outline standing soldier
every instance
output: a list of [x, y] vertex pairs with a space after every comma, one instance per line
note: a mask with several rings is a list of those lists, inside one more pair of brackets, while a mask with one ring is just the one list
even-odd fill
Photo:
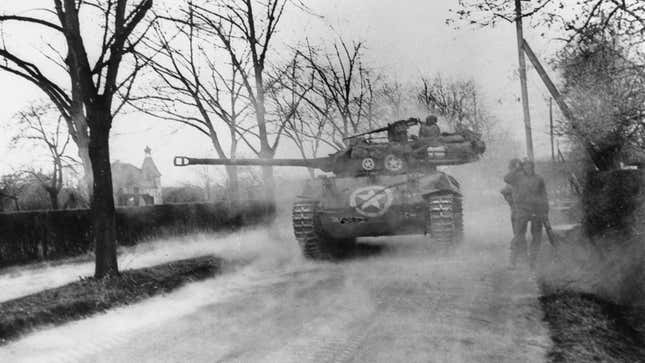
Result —
[[428, 138], [436, 138], [442, 135], [439, 127], [437, 124], [437, 117], [433, 115], [426, 116], [425, 124], [420, 125], [419, 134], [419, 139]]
[[530, 267], [534, 267], [541, 244], [543, 222], [547, 216], [548, 212], [548, 202], [544, 179], [535, 173], [533, 160], [526, 160], [522, 162], [521, 171], [517, 171], [509, 172], [503, 179], [511, 186], [513, 191], [513, 209], [515, 217], [514, 237], [512, 243], [512, 263], [515, 265], [519, 256], [526, 257], [526, 236], [529, 220], [531, 223], [531, 241], [529, 257]]
[[[510, 217], [513, 234], [515, 234], [515, 212], [513, 206], [513, 188], [508, 182], [500, 192], [509, 205], [510, 211]], [[508, 170], [510, 174], [516, 171], [521, 171], [521, 160], [517, 158], [513, 158], [509, 163]]]

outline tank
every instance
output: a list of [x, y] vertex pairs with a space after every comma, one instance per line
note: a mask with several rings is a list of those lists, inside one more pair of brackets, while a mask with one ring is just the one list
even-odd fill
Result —
[[305, 257], [312, 259], [329, 259], [340, 255], [354, 244], [357, 237], [414, 234], [428, 235], [430, 244], [455, 245], [463, 239], [463, 218], [462, 197], [459, 181], [436, 167], [463, 164], [477, 161], [486, 149], [479, 135], [467, 130], [460, 130], [454, 133], [444, 133], [434, 138], [420, 138], [408, 135], [408, 127], [420, 123], [418, 119], [412, 118], [391, 123], [386, 126], [347, 138], [345, 149], [323, 158], [307, 159], [211, 159], [176, 156], [173, 163], [177, 166], [201, 165], [276, 166], [292, 166], [314, 168], [330, 173], [308, 181], [292, 207], [292, 221], [294, 233]]

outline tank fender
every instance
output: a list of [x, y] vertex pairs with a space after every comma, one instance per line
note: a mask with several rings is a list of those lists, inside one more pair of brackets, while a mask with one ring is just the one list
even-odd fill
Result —
[[298, 198], [302, 200], [320, 200], [324, 197], [323, 190], [329, 189], [330, 181], [325, 177], [319, 177], [315, 179], [309, 179], [303, 182], [301, 193], [299, 193]]
[[420, 178], [419, 183], [419, 189], [421, 194], [425, 197], [434, 194], [439, 194], [450, 193], [458, 196], [462, 196], [459, 183], [452, 177], [442, 172], [438, 172], [438, 173]]

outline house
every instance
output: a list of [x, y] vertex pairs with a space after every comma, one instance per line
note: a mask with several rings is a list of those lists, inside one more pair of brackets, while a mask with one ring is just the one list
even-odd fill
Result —
[[131, 164], [115, 161], [112, 165], [112, 173], [113, 189], [115, 192], [115, 202], [117, 206], [140, 206], [158, 204], [162, 204], [162, 187], [160, 178], [161, 174], [155, 164], [151, 156], [151, 150], [149, 146], [144, 149], [145, 155], [141, 168], [139, 168]]

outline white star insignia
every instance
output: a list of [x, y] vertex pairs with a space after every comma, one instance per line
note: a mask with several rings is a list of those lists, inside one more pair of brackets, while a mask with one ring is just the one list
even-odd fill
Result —
[[378, 193], [373, 190], [370, 190], [356, 196], [356, 198], [362, 200], [360, 204], [360, 209], [364, 210], [370, 207], [374, 207], [380, 210], [384, 204], [384, 200], [387, 196], [383, 193]]

